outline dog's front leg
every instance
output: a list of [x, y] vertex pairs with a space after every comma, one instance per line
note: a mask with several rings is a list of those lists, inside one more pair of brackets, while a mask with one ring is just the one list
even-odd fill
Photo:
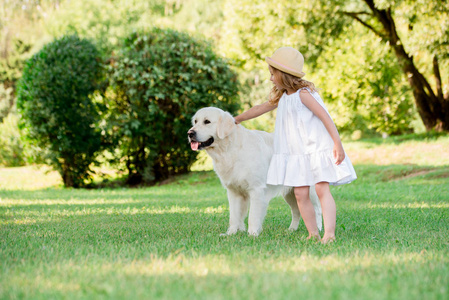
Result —
[[264, 194], [264, 189], [260, 188], [252, 191], [250, 191], [250, 206], [248, 224], [248, 232], [250, 235], [257, 236], [261, 233], [262, 229], [262, 224], [264, 219], [267, 212], [268, 204], [270, 199], [267, 199]]
[[234, 234], [238, 231], [245, 231], [246, 229], [244, 222], [246, 216], [248, 212], [248, 201], [237, 192], [233, 191], [230, 187], [227, 191], [230, 213], [230, 218], [229, 227], [225, 235], [230, 235]]

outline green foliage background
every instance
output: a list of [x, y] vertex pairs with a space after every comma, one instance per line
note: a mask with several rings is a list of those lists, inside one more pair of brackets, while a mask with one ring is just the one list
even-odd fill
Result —
[[197, 157], [197, 152], [192, 151], [186, 139], [186, 132], [191, 126], [191, 118], [197, 109], [207, 106], [216, 106], [235, 114], [239, 106], [237, 102], [238, 89], [237, 76], [228, 66], [226, 61], [216, 55], [207, 42], [193, 39], [188, 35], [171, 30], [156, 29], [149, 31], [136, 32], [127, 37], [123, 46], [113, 57], [108, 69], [110, 89], [106, 96], [106, 101], [109, 115], [107, 119], [112, 135], [118, 140], [120, 153], [116, 158], [125, 159], [129, 174], [128, 183], [151, 182], [155, 179], [162, 180], [172, 175], [186, 173]]
[[[411, 90], [389, 46], [369, 30], [345, 15], [343, 11], [361, 11], [367, 8], [361, 0], [340, 1], [320, 0], [291, 1], [247, 0], [114, 0], [89, 1], [41, 0], [36, 2], [8, 0], [0, 10], [0, 86], [0, 112], [5, 118], [11, 111], [14, 115], [15, 84], [20, 77], [24, 60], [54, 38], [71, 32], [96, 41], [101, 53], [106, 57], [118, 49], [120, 40], [136, 30], [147, 30], [154, 27], [170, 28], [187, 33], [192, 36], [209, 39], [215, 53], [230, 59], [242, 85], [239, 94], [243, 109], [265, 101], [271, 84], [268, 79], [264, 57], [272, 54], [275, 49], [281, 46], [294, 46], [304, 53], [306, 59], [305, 76], [321, 88], [321, 92], [341, 133], [354, 138], [376, 135], [392, 135], [424, 131], [424, 127], [416, 111]], [[449, 58], [447, 47], [449, 40], [449, 5], [446, 1], [402, 0], [392, 2], [380, 0], [375, 2], [378, 7], [392, 7], [398, 31], [406, 49], [415, 59], [416, 66], [432, 81], [432, 54], [438, 54], [443, 82], [443, 92], [448, 93]], [[269, 114], [258, 119], [245, 123], [248, 127], [272, 131], [274, 126], [273, 115]], [[20, 164], [30, 159], [27, 153], [13, 164]], [[18, 138], [13, 140], [19, 148], [23, 146]], [[6, 130], [4, 124], [0, 124], [0, 132]], [[0, 153], [9, 146], [0, 146]], [[372, 21], [370, 26], [377, 27]]]

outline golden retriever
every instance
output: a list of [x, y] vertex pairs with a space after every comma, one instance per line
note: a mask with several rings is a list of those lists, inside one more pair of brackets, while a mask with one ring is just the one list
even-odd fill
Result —
[[[246, 230], [244, 222], [249, 210], [248, 225], [248, 234], [256, 236], [262, 232], [262, 224], [265, 217], [270, 200], [276, 196], [281, 194], [291, 209], [292, 220], [289, 229], [297, 230], [300, 220], [300, 214], [296, 200], [291, 187], [275, 186], [266, 184], [268, 168], [273, 151], [273, 134], [256, 130], [249, 130], [241, 125], [236, 125], [233, 117], [229, 113], [214, 107], [205, 107], [196, 112], [192, 119], [192, 127], [188, 132], [188, 137], [192, 150], [196, 151], [204, 149], [213, 161], [214, 169], [222, 184], [226, 188], [228, 197], [230, 214], [229, 226], [225, 235], [231, 235], [237, 232]], [[318, 227], [321, 231], [322, 218], [321, 207], [315, 189], [311, 187], [310, 196], [315, 209]]]

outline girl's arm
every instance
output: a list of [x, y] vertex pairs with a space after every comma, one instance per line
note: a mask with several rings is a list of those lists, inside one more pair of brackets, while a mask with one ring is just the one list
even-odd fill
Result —
[[338, 133], [337, 129], [334, 123], [329, 115], [326, 111], [315, 99], [308, 91], [302, 89], [301, 93], [300, 98], [303, 104], [313, 112], [322, 122], [329, 133], [331, 137], [334, 142], [333, 154], [336, 161], [335, 162], [338, 166], [344, 160], [345, 156], [341, 140]]
[[263, 114], [273, 110], [278, 106], [270, 104], [267, 100], [265, 103], [251, 107], [250, 109], [237, 116], [234, 118], [236, 123], [237, 124], [242, 123], [240, 122], [244, 121], [255, 118]]

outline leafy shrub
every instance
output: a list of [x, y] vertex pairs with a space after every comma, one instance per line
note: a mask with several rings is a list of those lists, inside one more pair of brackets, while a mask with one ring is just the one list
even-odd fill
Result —
[[[11, 34], [11, 32], [5, 31], [7, 32], [6, 36], [2, 36], [2, 33], [0, 33], [0, 38], [5, 44], [1, 46], [2, 55], [0, 55], [0, 81], [4, 87], [8, 91], [10, 88], [11, 93], [15, 95], [15, 87], [18, 80], [20, 79], [25, 60], [25, 57], [29, 57], [30, 50], [32, 49], [32, 45], [29, 43], [24, 41], [16, 37], [20, 34]], [[12, 103], [9, 106], [10, 109], [12, 107]], [[15, 25], [9, 24], [11, 27]]]
[[46, 45], [26, 63], [21, 81], [19, 82], [17, 106], [23, 118], [21, 126], [25, 131], [30, 142], [42, 148], [48, 154], [46, 158], [49, 162], [62, 176], [65, 186], [72, 187], [79, 187], [84, 185], [86, 180], [90, 179], [90, 166], [101, 146], [101, 134], [97, 125], [100, 119], [98, 109], [89, 96], [97, 89], [97, 84], [101, 78], [102, 68], [98, 52], [95, 47], [90, 41], [81, 39], [74, 34], [57, 39]]
[[24, 151], [23, 144], [21, 140], [21, 135], [18, 126], [19, 118], [16, 113], [11, 112], [3, 120], [0, 124], [0, 166], [13, 167], [25, 165], [26, 159]]
[[206, 42], [193, 39], [186, 34], [170, 30], [156, 29], [149, 32], [132, 33], [126, 40], [123, 46], [111, 63], [109, 69], [111, 88], [108, 95], [110, 115], [109, 122], [112, 134], [119, 139], [120, 156], [125, 159], [128, 172], [128, 183], [132, 184], [164, 179], [172, 175], [185, 173], [196, 159], [197, 153], [191, 151], [187, 142], [186, 132], [190, 127], [190, 120], [196, 110], [205, 106], [216, 106], [234, 113], [238, 108], [237, 102], [238, 86], [236, 75], [228, 66], [225, 60], [217, 56]]
[[10, 87], [6, 88], [4, 84], [0, 82], [0, 124], [3, 120], [3, 119], [7, 117], [10, 111], [14, 104], [13, 89], [14, 88]]

